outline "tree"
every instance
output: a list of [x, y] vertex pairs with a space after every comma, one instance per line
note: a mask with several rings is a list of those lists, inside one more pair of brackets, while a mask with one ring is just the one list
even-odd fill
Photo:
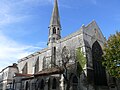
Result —
[[116, 78], [120, 78], [120, 32], [116, 32], [116, 34], [112, 35], [108, 38], [107, 42], [104, 47], [104, 51], [103, 49], [104, 53], [103, 55], [104, 61], [103, 59], [103, 64], [106, 68], [106, 69], [110, 75]]
[[82, 77], [82, 82], [84, 86], [88, 87], [88, 78], [86, 74], [85, 73], [86, 70], [84, 69], [86, 69], [87, 61], [87, 60], [83, 52], [80, 47], [78, 49], [77, 47], [76, 54], [76, 60], [77, 68], [77, 72], [78, 76], [84, 75], [84, 77]]
[[[63, 47], [62, 51], [60, 49], [58, 49], [57, 53], [56, 53], [56, 55], [59, 61], [60, 61], [59, 64], [62, 64], [62, 65], [58, 65], [56, 63], [52, 62], [54, 64], [54, 66], [58, 67], [58, 69], [62, 70], [63, 69], [63, 76], [65, 80], [66, 85], [65, 85], [65, 90], [69, 90], [70, 87], [70, 81], [68, 76], [68, 67], [67, 66], [69, 64], [69, 61], [73, 57], [69, 54], [73, 52], [70, 52], [70, 50], [67, 49], [67, 47], [65, 46]], [[61, 66], [62, 66], [62, 69], [61, 69]], [[74, 55], [73, 55], [74, 56]]]
[[69, 90], [70, 84], [70, 82], [67, 76], [68, 76], [68, 74], [67, 63], [68, 63], [70, 58], [68, 49], [65, 47], [64, 47], [62, 51], [62, 56], [61, 54], [62, 58], [62, 62], [64, 70], [63, 76], [64, 76], [66, 82], [66, 86], [67, 85], [65, 90]]
[[83, 51], [82, 53], [81, 48], [78, 48], [76, 51], [76, 59], [78, 63], [78, 68], [79, 66], [78, 71], [78, 73], [81, 74], [83, 70], [84, 66], [85, 68], [86, 62], [86, 58], [84, 56]]
[[[85, 67], [86, 63], [86, 58], [84, 56], [83, 51], [82, 53], [81, 48], [77, 48], [77, 50], [70, 49], [72, 50], [70, 50], [66, 48], [68, 47], [64, 46], [61, 52], [59, 49], [56, 54], [58, 59], [59, 59], [60, 62], [61, 60], [62, 65], [61, 65], [63, 69], [63, 75], [65, 82], [65, 90], [70, 90], [70, 79], [68, 74], [69, 68], [68, 67], [69, 61], [71, 58], [75, 65], [76, 63], [77, 66], [77, 72], [80, 76], [82, 74], [84, 70], [82, 69]], [[60, 66], [55, 64], [54, 65], [60, 69], [61, 70]]]

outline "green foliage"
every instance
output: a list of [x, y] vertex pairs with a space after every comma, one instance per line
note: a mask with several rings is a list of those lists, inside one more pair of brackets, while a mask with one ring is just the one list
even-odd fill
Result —
[[104, 57], [103, 64], [106, 68], [109, 74], [114, 77], [119, 78], [120, 78], [120, 32], [118, 32], [115, 34], [110, 36], [109, 39], [108, 38], [106, 45], [105, 43], [104, 52], [103, 59]]
[[86, 59], [81, 51], [81, 48], [78, 48], [76, 52], [76, 61], [77, 59], [79, 69], [78, 70], [80, 71], [77, 71], [81, 73], [82, 72], [84, 67], [85, 67], [86, 63]]

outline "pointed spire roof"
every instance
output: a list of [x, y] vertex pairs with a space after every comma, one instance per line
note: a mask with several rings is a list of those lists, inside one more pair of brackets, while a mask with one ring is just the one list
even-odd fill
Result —
[[50, 26], [56, 25], [61, 27], [60, 22], [60, 20], [59, 13], [57, 0], [54, 0], [54, 6], [51, 18], [50, 22]]

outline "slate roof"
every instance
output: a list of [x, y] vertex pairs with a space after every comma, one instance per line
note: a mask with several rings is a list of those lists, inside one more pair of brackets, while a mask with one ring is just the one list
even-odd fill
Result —
[[53, 10], [50, 22], [50, 26], [55, 25], [60, 26], [61, 28], [60, 21], [59, 13], [57, 0], [55, 0], [55, 4]]
[[61, 67], [55, 67], [51, 68], [45, 69], [34, 74], [34, 76], [40, 76], [45, 75], [58, 74], [63, 73], [63, 68]]
[[25, 74], [19, 73], [15, 73], [15, 76], [20, 77], [18, 76], [23, 77], [29, 77], [34, 75], [32, 74]]

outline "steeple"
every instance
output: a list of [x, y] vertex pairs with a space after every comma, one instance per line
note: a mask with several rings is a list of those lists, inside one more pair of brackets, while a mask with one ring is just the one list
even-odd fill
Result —
[[61, 29], [60, 20], [59, 13], [57, 0], [54, 0], [54, 5], [51, 18], [49, 28], [49, 35], [48, 46], [54, 45], [53, 44], [54, 42], [55, 44], [57, 40], [61, 38], [61, 32], [60, 34]]
[[58, 26], [62, 26], [60, 24], [60, 20], [59, 13], [57, 0], [54, 0], [54, 6], [51, 18], [50, 22], [50, 26], [54, 25]]

